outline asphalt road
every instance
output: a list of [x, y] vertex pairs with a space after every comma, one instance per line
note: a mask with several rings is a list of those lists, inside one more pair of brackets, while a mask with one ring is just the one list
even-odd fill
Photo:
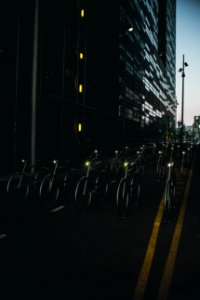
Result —
[[[111, 196], [104, 205], [98, 205], [86, 214], [71, 207], [66, 207], [56, 211], [49, 212], [38, 209], [34, 210], [25, 208], [14, 208], [4, 205], [4, 209], [1, 213], [2, 232], [0, 236], [1, 284], [1, 299], [25, 298], [62, 299], [76, 300], [80, 299], [97, 300], [113, 300], [162, 299], [159, 293], [165, 266], [176, 227], [184, 198], [187, 203], [178, 245], [174, 268], [168, 269], [171, 279], [169, 288], [165, 294], [166, 299], [174, 300], [183, 299], [199, 299], [200, 295], [199, 287], [200, 283], [200, 202], [199, 198], [200, 170], [200, 156], [197, 152], [187, 196], [185, 191], [190, 175], [183, 178], [177, 175], [176, 207], [172, 209], [169, 222], [160, 221], [158, 234], [154, 240], [154, 247], [148, 248], [153, 229], [158, 228], [158, 222], [155, 221], [164, 191], [164, 182], [156, 182], [155, 167], [150, 162], [146, 165], [141, 184], [141, 197], [139, 206], [132, 208], [126, 219], [120, 220], [116, 214], [115, 203]], [[147, 250], [151, 252], [152, 262], [149, 257], [143, 279], [143, 290], [136, 294], [139, 277]]]

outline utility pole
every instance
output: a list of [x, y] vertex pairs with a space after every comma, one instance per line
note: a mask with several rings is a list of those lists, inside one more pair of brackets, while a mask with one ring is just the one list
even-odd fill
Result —
[[180, 142], [183, 143], [184, 129], [184, 85], [185, 71], [185, 67], [189, 66], [188, 65], [186, 61], [185, 63], [185, 58], [183, 54], [182, 66], [183, 67], [179, 69], [179, 72], [181, 72], [182, 80], [182, 100], [181, 117], [181, 131]]

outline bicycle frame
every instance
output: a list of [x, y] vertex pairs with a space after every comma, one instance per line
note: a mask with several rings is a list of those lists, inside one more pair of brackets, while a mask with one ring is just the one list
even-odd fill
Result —
[[124, 169], [124, 176], [121, 178], [117, 188], [116, 199], [116, 204], [118, 213], [120, 218], [125, 218], [126, 212], [129, 202], [129, 196], [127, 187], [128, 183], [127, 181], [128, 175], [128, 170], [129, 162], [125, 161], [123, 165]]
[[53, 175], [49, 183], [49, 190], [53, 189], [52, 188], [53, 183], [56, 173], [59, 163], [59, 161], [57, 160], [53, 160], [54, 168], [52, 174]]
[[23, 165], [22, 170], [20, 173], [21, 173], [20, 176], [18, 186], [18, 188], [20, 188], [22, 184], [23, 176], [25, 173], [26, 168], [27, 164], [27, 161], [23, 159], [22, 161]]
[[182, 155], [181, 166], [181, 175], [184, 176], [185, 174], [185, 160], [186, 152], [184, 151], [182, 151]]
[[[29, 192], [30, 189], [29, 184], [26, 177], [25, 172], [27, 165], [27, 161], [24, 159], [23, 158], [21, 162], [23, 163], [22, 170], [13, 174], [12, 174], [7, 183], [6, 188], [7, 195], [14, 200], [14, 198], [20, 197], [22, 202], [23, 201], [26, 199], [27, 199]], [[23, 195], [20, 195], [19, 197], [19, 192], [22, 191], [23, 189]], [[18, 193], [18, 197], [17, 195], [16, 193]], [[18, 203], [18, 200], [17, 201]]]
[[[84, 202], [87, 200], [86, 207], [88, 208], [90, 204], [91, 200], [91, 195], [92, 190], [89, 189], [88, 199], [87, 199], [86, 199], [88, 187], [88, 185], [90, 177], [90, 173], [92, 169], [96, 167], [96, 162], [98, 155], [98, 151], [96, 150], [94, 151], [95, 157], [90, 160], [85, 161], [84, 165], [86, 168], [86, 172], [78, 181], [75, 189], [75, 193], [74, 195], [76, 204], [79, 206], [79, 205], [84, 206], [85, 204], [85, 203], [81, 203], [83, 198], [84, 199], [86, 200]], [[83, 184], [83, 189], [81, 189], [81, 184]], [[78, 195], [82, 198], [81, 199], [77, 199], [79, 198]]]
[[86, 195], [86, 191], [88, 182], [89, 176], [91, 169], [91, 162], [90, 161], [86, 161], [85, 164], [86, 168], [87, 167], [86, 171], [86, 175], [81, 178], [85, 177], [86, 179], [84, 184], [83, 195], [85, 196]]

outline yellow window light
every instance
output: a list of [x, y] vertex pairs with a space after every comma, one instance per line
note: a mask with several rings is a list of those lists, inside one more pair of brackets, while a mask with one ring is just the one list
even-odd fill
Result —
[[81, 60], [84, 58], [84, 55], [81, 51], [79, 56]]
[[79, 84], [79, 93], [82, 93], [83, 91], [83, 85], [81, 84]]
[[82, 18], [85, 17], [85, 10], [83, 9], [81, 9], [81, 16]]
[[78, 123], [78, 132], [82, 132], [82, 123]]

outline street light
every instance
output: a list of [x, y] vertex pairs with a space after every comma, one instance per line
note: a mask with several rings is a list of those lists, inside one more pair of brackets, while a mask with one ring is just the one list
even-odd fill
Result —
[[183, 142], [184, 128], [183, 130], [184, 122], [184, 85], [185, 71], [185, 67], [189, 66], [188, 65], [188, 64], [189, 63], [185, 62], [185, 58], [183, 54], [183, 57], [182, 68], [179, 69], [179, 72], [181, 72], [182, 80], [182, 102], [181, 117], [181, 135], [180, 139], [181, 143]]

